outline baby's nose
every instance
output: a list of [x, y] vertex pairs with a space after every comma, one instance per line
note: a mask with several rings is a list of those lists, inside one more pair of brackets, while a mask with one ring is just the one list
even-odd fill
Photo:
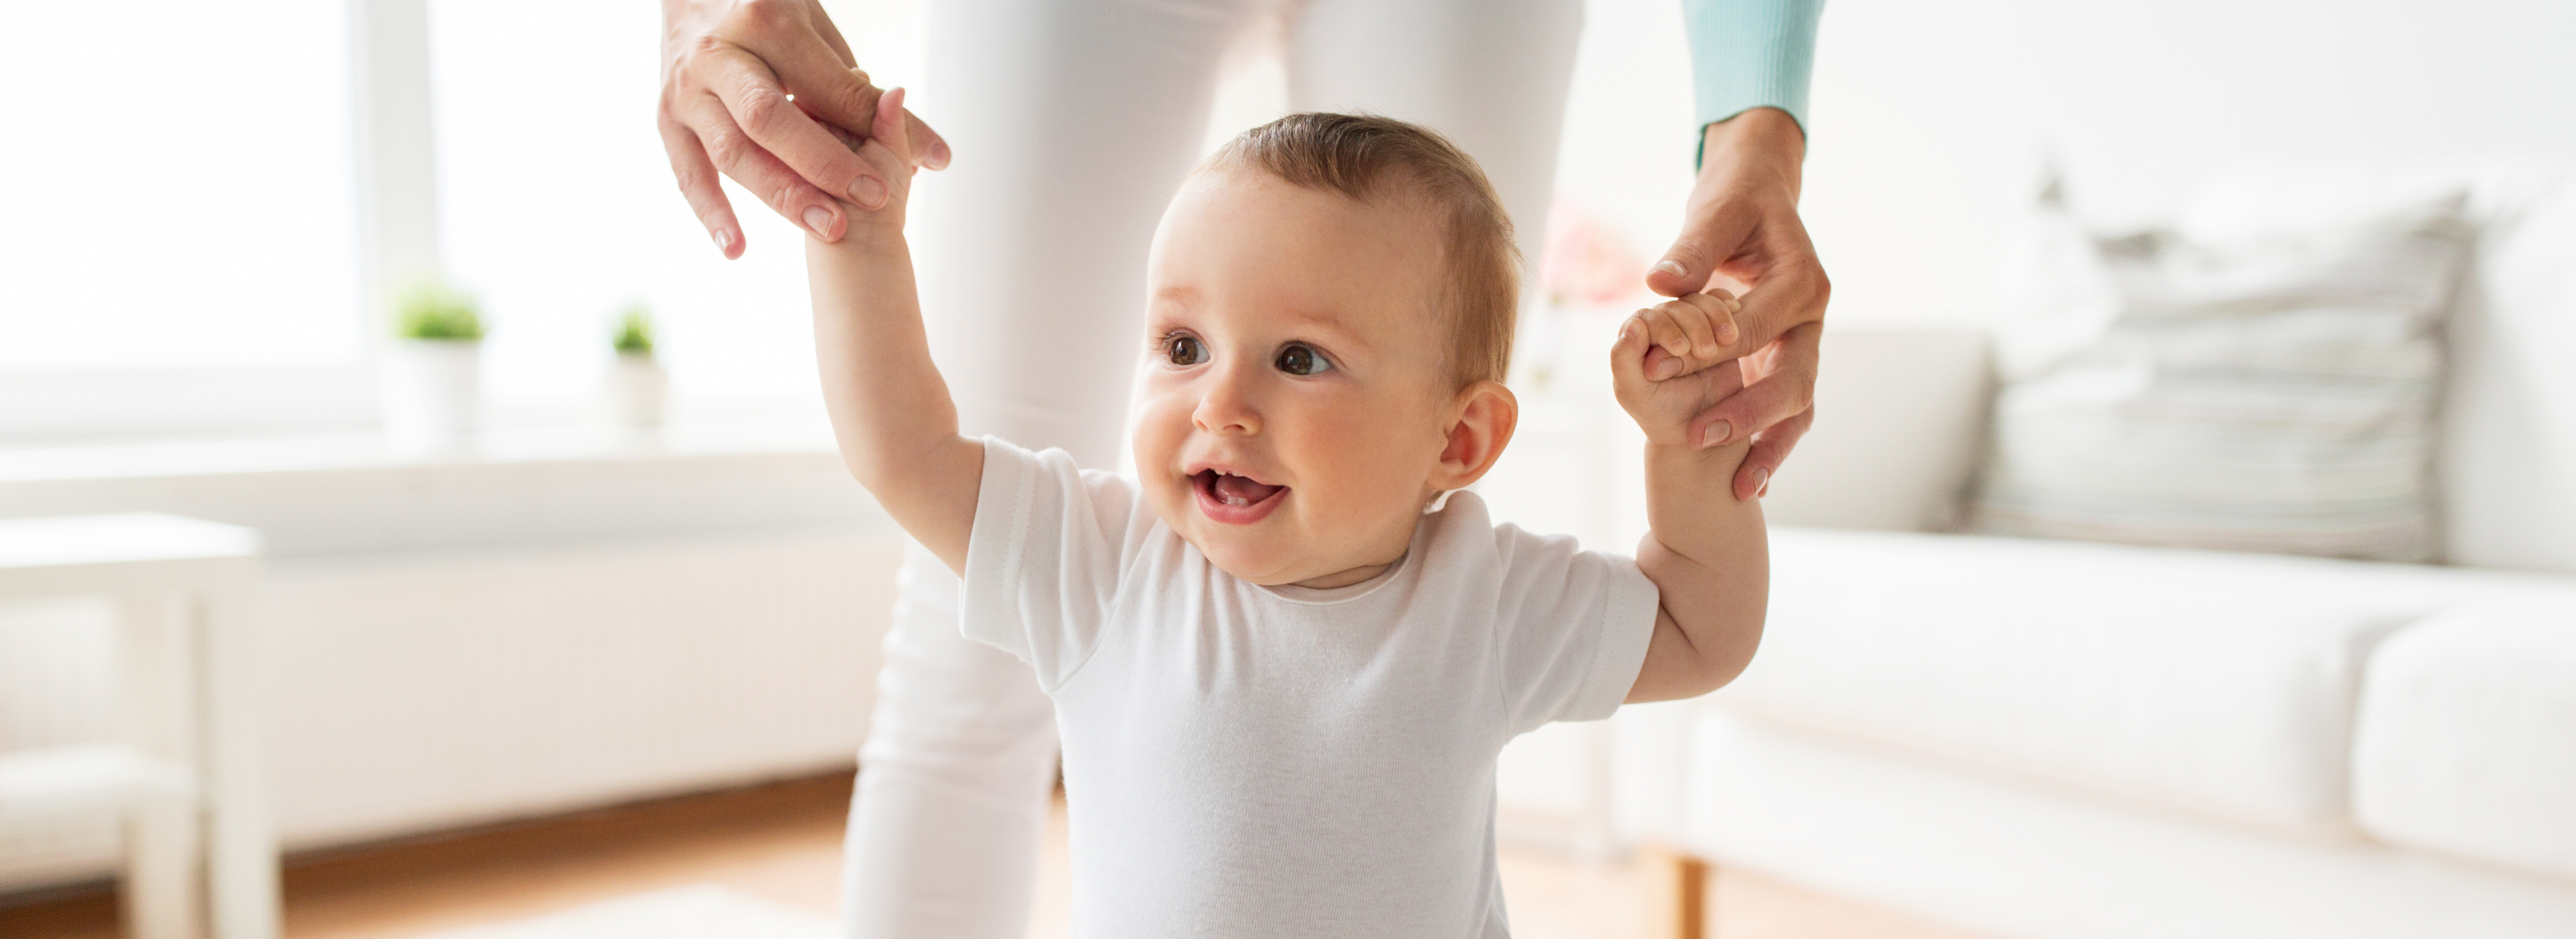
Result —
[[1259, 414], [1242, 382], [1229, 375], [1219, 375], [1210, 382], [1193, 415], [1194, 424], [1202, 431], [1225, 434], [1254, 434], [1259, 432], [1261, 425]]

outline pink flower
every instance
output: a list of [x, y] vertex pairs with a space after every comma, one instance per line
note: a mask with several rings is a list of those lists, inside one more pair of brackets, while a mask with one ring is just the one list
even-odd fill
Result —
[[1608, 306], [1644, 292], [1645, 263], [1628, 241], [1616, 230], [1576, 204], [1560, 197], [1552, 209], [1539, 270], [1540, 284], [1554, 302], [1562, 306]]

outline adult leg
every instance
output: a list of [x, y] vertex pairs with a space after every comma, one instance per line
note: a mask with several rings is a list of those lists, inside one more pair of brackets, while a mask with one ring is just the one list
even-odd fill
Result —
[[[1290, 106], [1296, 110], [1367, 111], [1424, 124], [1449, 137], [1482, 165], [1515, 223], [1517, 241], [1525, 261], [1525, 283], [1535, 272], [1550, 205], [1567, 93], [1583, 17], [1581, 0], [1309, 0], [1290, 18], [1286, 54]], [[1525, 289], [1524, 310], [1535, 294]]]
[[[921, 180], [914, 231], [928, 333], [968, 434], [993, 434], [1027, 447], [1064, 447], [1085, 467], [1115, 468], [1121, 455], [1127, 391], [1141, 339], [1144, 257], [1160, 212], [1196, 158], [1220, 52], [1246, 14], [1241, 0], [944, 0], [929, 6], [930, 73], [914, 102], [953, 145], [955, 165]], [[844, 934], [853, 937], [1013, 938], [1024, 934], [1056, 745], [1052, 710], [1024, 663], [961, 637], [957, 617], [958, 580], [916, 545], [909, 552], [846, 841], [842, 899]]]

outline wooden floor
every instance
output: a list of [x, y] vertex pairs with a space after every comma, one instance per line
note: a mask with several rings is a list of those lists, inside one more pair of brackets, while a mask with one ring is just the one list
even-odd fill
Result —
[[[713, 883], [827, 917], [835, 902], [839, 848], [850, 786], [848, 773], [612, 808], [555, 818], [291, 859], [284, 879], [287, 939], [393, 939], [449, 928], [529, 917], [607, 898], [686, 884]], [[1502, 873], [1516, 936], [1526, 939], [1642, 937], [1648, 919], [1648, 886], [1640, 871], [1624, 867], [1587, 868], [1545, 856], [1506, 852]], [[1720, 870], [1714, 878], [1710, 935], [1724, 939], [1976, 939], [1972, 935], [1815, 894], [1744, 872]], [[108, 939], [117, 935], [113, 898], [101, 890], [72, 896], [0, 898], [0, 935], [12, 939]], [[1033, 937], [1062, 937], [1067, 892], [1061, 808], [1049, 841]]]

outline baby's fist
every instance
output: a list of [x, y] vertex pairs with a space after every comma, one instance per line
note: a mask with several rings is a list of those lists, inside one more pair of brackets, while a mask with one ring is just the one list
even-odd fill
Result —
[[1690, 422], [1697, 415], [1742, 387], [1741, 368], [1735, 360], [1716, 357], [1738, 339], [1734, 315], [1741, 305], [1731, 294], [1715, 290], [1676, 299], [1639, 311], [1623, 324], [1612, 354], [1613, 383], [1619, 401], [1655, 445], [1699, 448], [1729, 435], [1723, 428], [1713, 427], [1699, 439], [1687, 439]]
[[903, 108], [906, 91], [899, 87], [885, 91], [878, 99], [877, 108], [867, 136], [863, 138], [827, 122], [824, 126], [882, 176], [890, 189], [887, 200], [874, 214], [894, 220], [898, 227], [916, 168], [921, 165], [919, 154], [915, 154]]

